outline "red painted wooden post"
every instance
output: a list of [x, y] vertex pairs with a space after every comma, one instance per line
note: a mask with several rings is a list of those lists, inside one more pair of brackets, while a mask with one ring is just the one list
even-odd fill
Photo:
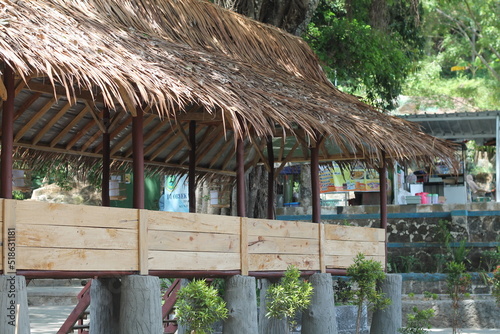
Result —
[[381, 154], [382, 161], [381, 162], [381, 168], [379, 169], [380, 189], [380, 222], [381, 220], [380, 228], [384, 229], [385, 235], [385, 268], [387, 268], [387, 223], [388, 225], [387, 218], [387, 168], [385, 158], [385, 154], [384, 150]]
[[3, 102], [2, 121], [2, 130], [1, 153], [1, 198], [12, 199], [12, 172], [13, 158], [12, 158], [14, 134], [13, 133], [14, 111], [15, 88], [14, 73], [11, 67], [5, 64], [4, 71], [4, 83], [7, 93], [7, 100]]
[[191, 148], [189, 154], [189, 164], [188, 187], [189, 209], [189, 213], [196, 213], [196, 196], [195, 192], [196, 162], [196, 121], [190, 121], [189, 126], [189, 140]]
[[272, 137], [268, 135], [267, 139], [267, 143], [268, 161], [270, 169], [268, 173], [268, 195], [267, 218], [269, 219], [275, 219], [274, 212], [275, 203], [274, 180], [274, 155]]
[[319, 142], [316, 142], [315, 146], [310, 148], [311, 154], [311, 181], [312, 203], [312, 222], [320, 223], [321, 217], [320, 187], [319, 176]]
[[144, 145], [143, 140], [143, 112], [139, 105], [136, 109], [137, 116], [133, 117], [132, 126], [133, 155], [133, 206], [137, 209], [144, 209], [144, 201], [145, 197], [144, 192]]
[[237, 139], [237, 151], [236, 153], [237, 163], [237, 215], [240, 217], [246, 217], [246, 210], [245, 177], [244, 154], [244, 143], [242, 139]]
[[110, 114], [109, 109], [105, 106], [103, 113], [103, 123], [105, 130], [102, 136], [103, 145], [102, 154], [102, 186], [101, 184], [102, 192], [102, 206], [110, 207], [109, 183], [110, 177], [110, 161], [111, 163], [110, 154], [110, 135], [109, 131], [110, 121]]

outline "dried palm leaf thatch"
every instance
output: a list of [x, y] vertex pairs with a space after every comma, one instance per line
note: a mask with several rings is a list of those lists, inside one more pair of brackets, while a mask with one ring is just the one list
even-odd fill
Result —
[[345, 149], [345, 153], [380, 161], [382, 150], [390, 157], [400, 160], [443, 158], [452, 156], [450, 147], [446, 143], [426, 135], [410, 123], [382, 113], [333, 87], [321, 69], [316, 57], [304, 41], [273, 27], [265, 25], [202, 0], [50, 0], [14, 1], [2, 0], [0, 4], [0, 59], [13, 68], [23, 78], [36, 76], [48, 78], [54, 86], [62, 84], [69, 99], [74, 99], [79, 91], [88, 91], [95, 97], [101, 97], [106, 105], [112, 108], [120, 106], [133, 113], [137, 107], [149, 108], [163, 117], [175, 119], [187, 105], [198, 104], [211, 114], [221, 111], [226, 129], [233, 129], [235, 137], [246, 137], [249, 133], [261, 137], [272, 135], [276, 126], [292, 133], [300, 127], [313, 142], [321, 136], [327, 137], [333, 144]]

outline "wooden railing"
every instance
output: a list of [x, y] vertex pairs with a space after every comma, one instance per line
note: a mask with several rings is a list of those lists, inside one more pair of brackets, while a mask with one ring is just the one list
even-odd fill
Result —
[[145, 210], [59, 204], [31, 201], [1, 200], [3, 254], [0, 264], [4, 274], [13, 273], [17, 270], [66, 271], [133, 271], [143, 274], [153, 271], [238, 271], [244, 274], [257, 271], [282, 271], [292, 264], [303, 270], [315, 270], [324, 272], [331, 268], [347, 268], [356, 254], [362, 252], [368, 257], [385, 263], [384, 231], [380, 229], [286, 221], [280, 221], [200, 214], [162, 212]]

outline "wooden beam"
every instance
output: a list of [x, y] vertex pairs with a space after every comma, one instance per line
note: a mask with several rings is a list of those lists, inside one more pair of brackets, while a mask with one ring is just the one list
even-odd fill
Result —
[[[124, 121], [113, 129], [110, 135], [113, 138], [117, 137], [118, 134], [126, 128], [132, 124], [132, 117], [128, 117], [128, 114], [124, 113], [126, 116]], [[102, 149], [102, 143], [98, 145], [97, 146], [95, 150], [95, 151], [100, 152]]]
[[102, 206], [110, 206], [110, 190], [109, 186], [110, 174], [111, 156], [110, 151], [110, 135], [108, 131], [110, 124], [110, 111], [106, 106], [103, 111], [103, 124], [106, 130], [102, 135], [103, 150], [102, 151], [102, 181], [101, 185], [102, 201]]
[[[37, 145], [37, 146], [32, 145], [29, 143], [18, 142], [13, 144], [16, 147], [22, 147], [45, 152], [62, 154], [66, 154], [92, 158], [101, 159], [103, 155], [90, 152], [83, 152], [75, 150], [71, 150], [63, 148], [46, 146]], [[157, 167], [171, 168], [188, 170], [188, 166], [186, 165], [177, 164], [165, 162], [154, 161], [150, 159], [144, 161], [145, 165]], [[201, 167], [197, 167], [197, 172], [211, 173], [230, 176], [234, 176], [237, 174], [233, 171], [219, 170], [211, 168]], [[129, 163], [133, 161], [132, 158], [117, 156], [113, 156], [112, 159], [116, 161], [129, 162]]]
[[36, 135], [33, 141], [32, 142], [33, 145], [36, 145], [47, 132], [52, 128], [54, 124], [58, 122], [63, 115], [67, 113], [67, 111], [71, 108], [71, 104], [69, 102], [61, 108], [61, 109], [56, 115], [52, 117], [49, 121]]
[[286, 165], [290, 160], [292, 155], [299, 145], [299, 142], [297, 141], [289, 152], [286, 158], [282, 161], [280, 165], [276, 171], [275, 176], [275, 180], [277, 177]]
[[237, 182], [237, 215], [240, 217], [246, 217], [246, 193], [245, 176], [245, 172], [244, 159], [245, 161], [244, 152], [244, 141], [240, 138], [237, 139], [236, 149], [237, 161], [236, 166]]
[[143, 115], [142, 110], [138, 107], [136, 111], [136, 116], [132, 120], [132, 131], [133, 135], [132, 144], [134, 148], [133, 153], [133, 201], [133, 207], [137, 209], [144, 209], [145, 192], [144, 165], [144, 161], [143, 124]]
[[[66, 150], [70, 150], [74, 145], [77, 142], [86, 134], [87, 134], [90, 129], [94, 126], [94, 120], [92, 119], [93, 120], [89, 120], [77, 134], [73, 136], [73, 137], [66, 145]], [[83, 153], [83, 151], [80, 152]]]
[[[15, 113], [13, 121], [14, 123], [40, 96], [42, 94], [38, 93], [33, 93], [15, 112]], [[2, 133], [0, 128], [0, 135]], [[2, 109], [4, 108], [0, 109], [0, 110], [4, 110]]]
[[[208, 134], [214, 131], [214, 127], [210, 126], [205, 132], [201, 138], [197, 140], [201, 143], [206, 142]], [[189, 158], [189, 154], [190, 150], [189, 149], [178, 159], [179, 163], [183, 164], [187, 163]], [[201, 132], [203, 128], [201, 127], [197, 127], [196, 129], [196, 133], [197, 135]], [[181, 149], [187, 147], [182, 147], [182, 145], [181, 144]], [[199, 147], [199, 151], [202, 151], [201, 147], [200, 149]], [[170, 159], [174, 156], [172, 155], [169, 159]], [[175, 151], [177, 152], [181, 151], [179, 150]]]
[[[175, 124], [176, 128], [180, 131], [178, 133], [183, 140], [188, 150], [192, 149], [191, 148], [190, 146], [191, 144], [189, 138], [183, 126], [178, 122]], [[189, 124], [191, 122], [190, 120]]]
[[86, 114], [89, 110], [89, 107], [86, 103], [86, 105], [71, 121], [57, 136], [53, 138], [50, 144], [50, 147], [53, 147], [58, 144], [61, 139], [70, 131], [73, 129]]
[[[131, 131], [123, 137], [119, 142], [115, 143], [115, 144], [111, 151], [111, 155], [113, 155], [121, 149], [124, 145], [132, 140], [132, 131]], [[146, 118], [143, 122], [143, 126], [144, 128], [148, 126], [156, 117], [152, 116], [151, 118], [151, 116]], [[99, 151], [94, 152], [99, 154]]]
[[[145, 148], [145, 156], [149, 156], [150, 153], [155, 150], [155, 148], [163, 142], [165, 142], [168, 138], [173, 132], [173, 129], [174, 128], [170, 127], [165, 131], [166, 132], [161, 134], [152, 142]], [[126, 152], [125, 156], [130, 156], [130, 154], [129, 154], [131, 150], [130, 149]], [[151, 134], [153, 132], [149, 130], [146, 136]], [[175, 133], [170, 139], [176, 139]]]
[[197, 158], [196, 157], [197, 153], [196, 132], [196, 121], [193, 120], [189, 122], [189, 153], [190, 151], [189, 158], [188, 188], [189, 208], [189, 213], [196, 213], [196, 197], [195, 195], [196, 191], [196, 185], [195, 187], [196, 179], [196, 162]]
[[[151, 137], [158, 133], [168, 122], [169, 121], [163, 120], [158, 123], [151, 129], [147, 131], [148, 132], [144, 134], [144, 142], [148, 141]], [[145, 148], [145, 156], [147, 156], [152, 150], [157, 145], [163, 140], [162, 136], [160, 136], [157, 138]], [[129, 156], [132, 154], [132, 150], [130, 147], [126, 152], [124, 156]], [[168, 134], [173, 130], [171, 126], [166, 130], [165, 134]]]
[[256, 141], [255, 140], [251, 140], [251, 143], [254, 148], [255, 148], [256, 152], [260, 159], [263, 163], [268, 173], [269, 173], [271, 169], [269, 165], [268, 159], [265, 158], [263, 154], [262, 149], [263, 145], [262, 144], [262, 140], [260, 145], [257, 145]]
[[[0, 179], [1, 183], [0, 190], [0, 197], [8, 199], [12, 199], [12, 172], [13, 158], [12, 158], [14, 143], [13, 124], [14, 126], [14, 103], [15, 99], [14, 86], [14, 70], [5, 63], [3, 80], [7, 95], [7, 99], [3, 102], [2, 117], [2, 122], [1, 155], [1, 163]], [[4, 254], [4, 269], [6, 265], [5, 252]]]
[[[31, 91], [49, 94], [53, 96], [63, 96], [67, 97], [67, 93], [65, 88], [60, 86], [55, 87], [51, 85], [47, 84], [43, 84], [34, 82], [28, 82], [28, 84], [21, 89], [23, 89]], [[89, 101], [94, 101], [103, 103], [102, 97], [93, 96], [87, 91], [83, 91], [77, 92], [75, 89], [74, 94], [70, 94], [78, 100]]]
[[299, 141], [302, 147], [302, 150], [304, 158], [307, 159], [309, 158], [309, 145], [305, 139], [300, 133], [296, 133], [295, 137], [297, 141]]
[[[151, 154], [149, 157], [149, 160], [155, 160], [158, 155], [159, 155], [168, 147], [174, 142], [179, 139], [175, 134], [174, 132], [173, 135], [169, 138], [155, 150]], [[178, 147], [182, 148], [182, 145], [178, 145]], [[170, 151], [169, 155], [171, 153]]]
[[6, 101], [8, 96], [6, 87], [5, 86], [3, 80], [3, 76], [1, 81], [0, 79], [0, 98], [2, 101]]
[[233, 144], [233, 141], [229, 140], [226, 140], [222, 147], [218, 152], [212, 159], [210, 162], [209, 167], [210, 168], [212, 168], [215, 163], [216, 163], [223, 153], [225, 153], [228, 148]]
[[[90, 109], [90, 113], [91, 115], [94, 119], [101, 132], [101, 133], [105, 133], [107, 131], [102, 121], [102, 111], [95, 105], [94, 101], [90, 101], [89, 104], [91, 108]], [[99, 109], [99, 113], [97, 112]]]
[[[201, 144], [199, 148], [199, 152], [204, 152], [202, 153], [208, 154], [219, 141], [223, 136], [223, 129], [221, 125], [213, 130], [209, 137], [206, 138], [202, 141], [200, 141]], [[203, 155], [199, 155], [196, 161], [197, 166], [198, 165], [204, 157]]]
[[52, 106], [56, 101], [53, 97], [29, 120], [18, 132], [17, 132], [14, 138], [15, 142], [19, 141], [24, 135], [27, 132], [39, 121]]

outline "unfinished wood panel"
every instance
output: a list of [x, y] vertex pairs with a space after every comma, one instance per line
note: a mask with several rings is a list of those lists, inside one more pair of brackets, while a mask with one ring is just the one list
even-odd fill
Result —
[[16, 224], [16, 208], [18, 201], [9, 199], [10, 200], [4, 199], [2, 204], [3, 208], [2, 213], [3, 220], [2, 239], [2, 269], [4, 275], [15, 274], [17, 269], [18, 261], [17, 231]]
[[231, 253], [240, 252], [240, 237], [236, 235], [208, 233], [190, 232], [166, 231], [152, 231], [150, 230], [148, 235], [149, 249], [156, 251], [191, 251], [198, 252], [202, 251], [209, 252], [226, 252]]
[[265, 254], [249, 254], [249, 271], [267, 271], [286, 270], [289, 265], [295, 265], [300, 270], [319, 270], [319, 260], [317, 256], [313, 257], [309, 255]]
[[291, 238], [280, 237], [248, 236], [248, 247], [251, 254], [259, 253], [261, 254], [265, 253], [286, 254], [306, 254], [310, 256], [319, 256], [319, 243], [317, 238], [315, 239]]
[[267, 236], [280, 237], [299, 238], [318, 239], [318, 224], [293, 221], [263, 220], [265, 219], [248, 219], [249, 236]]
[[238, 217], [202, 214], [151, 211], [148, 216], [148, 226], [150, 230], [178, 231], [195, 232], [205, 232], [214, 233], [233, 234], [240, 235], [240, 222]]
[[249, 254], [248, 231], [248, 225], [247, 218], [241, 217], [243, 218], [240, 218], [241, 227], [240, 240], [240, 261], [241, 275], [247, 276], [248, 274], [248, 260]]
[[27, 247], [66, 248], [101, 249], [131, 249], [133, 250], [138, 248], [137, 235], [137, 231], [133, 230], [110, 228], [98, 228], [71, 226], [37, 225], [27, 224], [19, 224], [17, 233], [19, 246]]
[[148, 225], [147, 227], [148, 219], [147, 221], [148, 211], [146, 210], [138, 210], [138, 251], [139, 273], [142, 275], [148, 275], [148, 254], [149, 250], [148, 239]]
[[384, 230], [382, 229], [362, 227], [350, 226], [346, 226], [331, 224], [327, 224], [329, 225], [325, 225], [325, 238], [328, 240], [346, 240], [361, 241], [370, 242], [385, 241]]
[[77, 205], [48, 203], [32, 201], [19, 201], [16, 212], [18, 224], [54, 225], [61, 226], [77, 226], [100, 227], [114, 228], [137, 229], [137, 209], [127, 209], [104, 207]]
[[[344, 269], [348, 268], [351, 264], [353, 264], [354, 257], [349, 255], [343, 255], [335, 256], [337, 255], [333, 256], [325, 256], [326, 267], [328, 268], [337, 269]], [[381, 262], [383, 264], [385, 260], [385, 256], [367, 256], [369, 255], [365, 256], [366, 259], [370, 259]]]
[[325, 256], [325, 224], [320, 222], [319, 227], [319, 254], [320, 272], [322, 273], [326, 273]]
[[239, 264], [240, 262], [239, 253], [226, 253], [204, 252], [182, 252], [160, 251], [149, 251], [149, 266], [150, 270], [195, 270], [199, 271], [208, 270], [240, 270]]
[[60, 270], [83, 271], [121, 271], [138, 270], [138, 263], [137, 250], [107, 250], [85, 249], [38, 248], [32, 247], [28, 248], [24, 247], [19, 247], [18, 260], [18, 269], [43, 270]]
[[383, 243], [375, 242], [361, 242], [357, 241], [335, 240], [326, 240], [324, 246], [325, 254], [330, 255], [346, 255], [354, 257], [359, 253], [362, 253], [366, 255], [385, 255], [385, 247]]

